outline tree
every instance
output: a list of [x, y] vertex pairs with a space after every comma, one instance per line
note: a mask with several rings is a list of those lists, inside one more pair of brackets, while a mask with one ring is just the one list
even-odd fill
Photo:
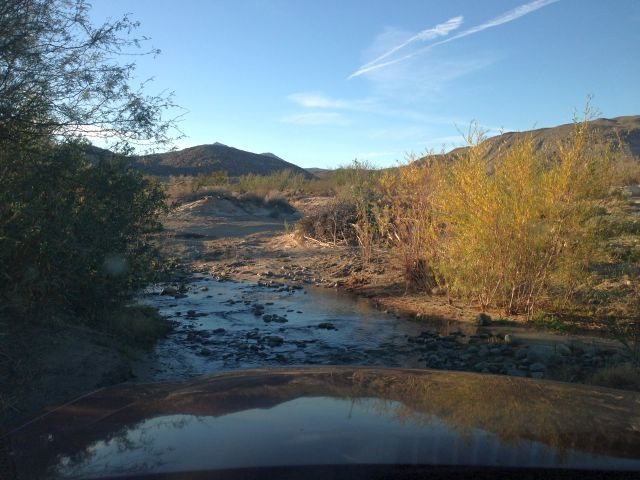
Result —
[[147, 38], [131, 36], [140, 25], [126, 16], [94, 27], [88, 17], [89, 5], [83, 0], [4, 0], [0, 5], [0, 140], [14, 140], [32, 136], [72, 138], [88, 133], [94, 133], [116, 140], [116, 148], [123, 149], [131, 144], [164, 145], [171, 141], [171, 133], [176, 131], [175, 119], [163, 120], [163, 113], [176, 106], [172, 100], [172, 94], [149, 95], [145, 93], [147, 82], [134, 89], [131, 84], [136, 63], [118, 63], [124, 56], [160, 53], [156, 49], [140, 50]]
[[58, 312], [68, 312], [89, 320], [98, 318], [101, 312], [125, 301], [158, 271], [160, 259], [147, 235], [160, 227], [159, 216], [165, 209], [164, 194], [160, 188], [129, 167], [124, 158], [116, 155], [90, 162], [82, 135], [95, 130], [112, 139], [116, 148], [123, 152], [140, 143], [152, 148], [170, 143], [175, 121], [163, 119], [163, 114], [173, 106], [170, 95], [145, 95], [142, 86], [136, 90], [130, 86], [135, 63], [117, 63], [123, 55], [140, 46], [144, 39], [133, 38], [131, 34], [139, 25], [126, 17], [94, 27], [88, 19], [88, 5], [82, 0], [6, 0], [0, 3], [0, 313], [7, 309], [26, 318], [33, 315], [49, 317]]

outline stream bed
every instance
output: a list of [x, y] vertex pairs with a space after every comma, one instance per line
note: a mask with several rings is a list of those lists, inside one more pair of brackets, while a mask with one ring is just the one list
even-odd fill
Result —
[[530, 346], [507, 342], [480, 327], [449, 321], [439, 322], [402, 318], [378, 310], [368, 301], [331, 289], [262, 280], [256, 283], [217, 280], [209, 274], [195, 273], [185, 281], [181, 290], [174, 285], [159, 285], [146, 291], [140, 298], [140, 302], [158, 307], [161, 313], [175, 323], [168, 337], [158, 342], [150, 358], [136, 367], [134, 373], [138, 381], [168, 381], [183, 380], [197, 376], [244, 368], [316, 365], [351, 365], [459, 370], [553, 379], [558, 370], [578, 377], [618, 359], [615, 351], [589, 352], [575, 345]]

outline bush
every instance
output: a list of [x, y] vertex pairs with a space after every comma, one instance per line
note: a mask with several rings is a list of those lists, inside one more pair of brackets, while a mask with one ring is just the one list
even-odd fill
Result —
[[357, 237], [353, 225], [358, 221], [358, 213], [356, 204], [343, 199], [337, 199], [307, 215], [297, 223], [296, 230], [299, 236], [307, 236], [324, 242], [336, 244], [340, 242], [349, 245], [357, 245]]
[[586, 123], [576, 123], [572, 137], [558, 146], [559, 158], [553, 163], [535, 154], [533, 139], [528, 138], [499, 155], [491, 172], [486, 166], [482, 144], [473, 145], [465, 156], [438, 172], [442, 181], [437, 184], [437, 210], [444, 228], [441, 233], [444, 255], [439, 261], [438, 269], [454, 292], [475, 298], [484, 309], [491, 305], [502, 307], [508, 314], [527, 313], [530, 317], [555, 283], [569, 290], [586, 276], [588, 264], [593, 258], [598, 245], [594, 222], [599, 207], [609, 188], [607, 172], [612, 159], [604, 155], [590, 155], [589, 131]]
[[434, 192], [434, 181], [430, 160], [418, 161], [413, 157], [409, 157], [408, 163], [385, 173], [380, 180], [381, 188], [385, 195], [383, 199], [373, 210], [381, 238], [387, 239], [393, 250], [400, 258], [407, 287], [418, 291], [429, 291], [439, 285], [433, 267], [437, 261], [438, 249], [435, 242], [439, 240], [436, 234], [433, 208], [435, 204], [432, 196]]
[[58, 312], [73, 312], [88, 320], [95, 320], [101, 312], [123, 303], [139, 288], [156, 277], [162, 266], [160, 256], [146, 236], [160, 228], [159, 216], [164, 210], [164, 196], [158, 186], [127, 167], [121, 159], [104, 160], [93, 166], [85, 159], [82, 145], [68, 143], [61, 145], [36, 143], [18, 146], [2, 142], [0, 150], [0, 297], [5, 305], [23, 316], [51, 316]]

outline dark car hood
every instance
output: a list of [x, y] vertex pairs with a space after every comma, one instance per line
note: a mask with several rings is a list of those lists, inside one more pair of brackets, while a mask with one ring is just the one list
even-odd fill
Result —
[[463, 465], [493, 467], [529, 467], [640, 471], [640, 394], [593, 387], [510, 377], [444, 371], [329, 367], [240, 371], [177, 384], [124, 385], [98, 391], [45, 414], [4, 435], [3, 442], [8, 443], [17, 478], [78, 478], [170, 472], [306, 465]]

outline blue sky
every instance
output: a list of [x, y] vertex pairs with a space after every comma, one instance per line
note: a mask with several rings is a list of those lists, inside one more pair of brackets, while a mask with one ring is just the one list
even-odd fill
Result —
[[474, 119], [491, 133], [551, 126], [571, 121], [574, 109], [582, 110], [588, 95], [603, 117], [640, 114], [640, 0], [468, 0], [368, 1], [350, 0], [208, 0], [93, 0], [92, 16], [98, 21], [128, 13], [142, 24], [139, 33], [151, 37], [150, 44], [163, 52], [155, 58], [143, 57], [136, 59], [138, 79], [155, 78], [148, 91], [175, 90], [176, 100], [186, 111], [180, 127], [188, 137], [177, 142], [177, 148], [217, 142], [259, 153], [268, 151], [303, 167], [337, 167], [357, 158], [383, 166], [392, 165], [409, 153], [422, 153], [429, 149], [451, 148], [462, 143], [462, 134]]

